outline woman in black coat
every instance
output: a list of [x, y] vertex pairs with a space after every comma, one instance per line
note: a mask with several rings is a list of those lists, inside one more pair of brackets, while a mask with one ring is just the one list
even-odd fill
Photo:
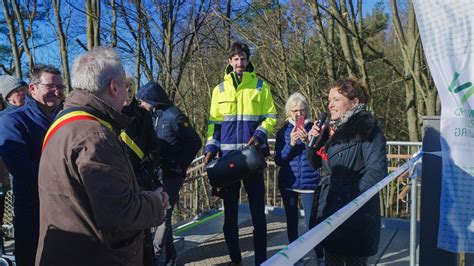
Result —
[[[154, 130], [152, 117], [148, 111], [140, 107], [135, 96], [136, 86], [132, 78], [127, 75], [127, 95], [122, 112], [128, 116], [133, 117], [133, 119], [129, 126], [124, 131], [128, 137], [135, 143], [139, 150], [133, 149], [127, 144], [127, 153], [134, 170], [138, 183], [143, 190], [153, 190], [161, 184], [158, 176], [156, 176], [155, 171], [159, 165], [158, 156], [159, 148], [159, 141]], [[143, 266], [153, 266], [155, 263], [153, 241], [153, 236], [150, 229], [145, 230], [143, 260]]]
[[[359, 195], [373, 186], [387, 175], [386, 140], [373, 115], [365, 110], [369, 97], [366, 89], [357, 79], [350, 78], [339, 81], [329, 89], [329, 100], [330, 122], [319, 127], [316, 123], [307, 135], [317, 137], [317, 143], [306, 150], [310, 164], [316, 169], [322, 166], [322, 179], [315, 191], [310, 226], [312, 227], [331, 215]], [[367, 265], [367, 257], [377, 254], [380, 235], [381, 218], [379, 198], [378, 193], [322, 242], [325, 253], [325, 259], [326, 265]]]

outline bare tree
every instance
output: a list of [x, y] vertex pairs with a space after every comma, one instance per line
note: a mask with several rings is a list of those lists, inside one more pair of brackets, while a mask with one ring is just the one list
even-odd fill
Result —
[[[388, 16], [381, 0], [375, 4], [372, 13], [362, 14], [362, 0], [301, 0], [279, 1], [157, 0], [153, 1], [95, 0], [86, 0], [81, 8], [74, 6], [73, 1], [61, 6], [60, 0], [51, 0], [51, 9], [45, 8], [45, 14], [54, 14], [55, 19], [48, 20], [58, 38], [50, 39], [33, 35], [33, 25], [42, 27], [43, 5], [36, 7], [36, 1], [2, 0], [5, 20], [0, 22], [3, 34], [8, 34], [8, 41], [1, 42], [0, 59], [0, 68], [5, 72], [22, 76], [22, 65], [34, 65], [35, 49], [58, 40], [59, 52], [65, 80], [69, 89], [69, 79], [68, 57], [75, 53], [79, 47], [77, 43], [67, 43], [75, 32], [83, 33], [82, 28], [70, 22], [76, 19], [86, 19], [87, 44], [77, 41], [85, 50], [101, 44], [101, 36], [121, 53], [125, 64], [130, 68], [138, 84], [145, 78], [160, 82], [177, 105], [181, 107], [204, 134], [212, 88], [221, 81], [226, 61], [226, 52], [232, 40], [242, 40], [250, 45], [252, 54], [251, 61], [256, 66], [257, 74], [271, 85], [275, 102], [281, 114], [288, 95], [296, 91], [301, 92], [309, 99], [313, 114], [326, 109], [327, 87], [342, 76], [355, 75], [368, 84], [373, 102], [371, 107], [390, 139], [419, 139], [420, 116], [439, 113], [439, 100], [425, 61], [412, 9], [391, 0], [392, 19], [393, 27], [389, 27]], [[78, 10], [73, 16], [65, 12], [67, 8]]]
[[59, 46], [60, 50], [59, 50], [62, 68], [62, 72], [66, 87], [66, 91], [69, 92], [71, 91], [71, 85], [68, 54], [67, 36], [64, 31], [63, 26], [63, 22], [61, 16], [61, 0], [51, 0], [53, 8], [55, 19], [56, 24], [53, 28], [58, 38], [59, 42]]
[[[183, 94], [179, 89], [183, 73], [193, 54], [196, 50], [195, 42], [206, 18], [205, 14], [210, 8], [210, 3], [204, 0], [200, 0], [191, 2], [166, 0], [158, 3], [156, 10], [159, 16], [152, 16], [152, 10], [143, 9], [142, 13], [146, 14], [147, 21], [143, 21], [147, 46], [152, 50], [148, 52], [152, 54], [158, 66], [157, 80], [161, 82], [168, 91], [171, 100], [174, 100], [176, 96]], [[147, 66], [150, 70], [152, 64]], [[144, 60], [141, 61], [146, 64]]]
[[329, 81], [332, 83], [336, 81], [335, 61], [334, 54], [335, 54], [333, 45], [334, 41], [334, 19], [327, 19], [327, 25], [326, 29], [323, 25], [324, 24], [322, 16], [321, 11], [316, 1], [306, 0], [307, 3], [311, 8], [313, 15], [313, 19], [316, 25], [317, 29], [317, 33], [318, 38], [321, 43], [321, 47], [324, 52], [324, 59], [326, 66], [327, 73]]
[[229, 23], [232, 9], [231, 0], [227, 0], [226, 7], [226, 17], [229, 19], [225, 21], [225, 31], [226, 45], [226, 49], [227, 51], [230, 47], [231, 43], [231, 24]]
[[112, 18], [112, 24], [111, 29], [112, 41], [111, 46], [113, 47], [117, 47], [117, 39], [118, 41], [117, 32], [117, 11], [115, 3], [115, 0], [111, 0]]
[[92, 50], [92, 47], [100, 45], [100, 23], [101, 7], [100, 0], [86, 0], [86, 6], [87, 26], [87, 30], [88, 50]]
[[[32, 22], [36, 12], [35, 13], [36, 7], [36, 1], [33, 1], [33, 12], [29, 14], [29, 23], [30, 21], [29, 28], [31, 30], [25, 30], [25, 25], [23, 19], [22, 11], [20, 9], [18, 2], [15, 0], [13, 0], [12, 3], [16, 18], [16, 20], [18, 23], [20, 34], [22, 41], [22, 46], [27, 56], [28, 60], [28, 64], [30, 71], [34, 68], [34, 62], [32, 53], [29, 46], [29, 37], [31, 37], [32, 36], [27, 33], [31, 33], [32, 26]], [[27, 4], [29, 8], [30, 3], [29, 0]]]
[[221, 15], [222, 13], [222, 20], [224, 32], [223, 34], [224, 36], [224, 47], [226, 52], [229, 48], [231, 44], [231, 28], [232, 22], [231, 24], [232, 6], [232, 0], [228, 0], [224, 3], [226, 3], [225, 8], [225, 12], [222, 12], [221, 3], [221, 1], [217, 0], [216, 1], [216, 9]]
[[18, 43], [16, 37], [16, 32], [12, 16], [10, 12], [10, 8], [7, 0], [2, 0], [4, 16], [9, 30], [9, 37], [11, 45], [12, 53], [13, 57], [15, 74], [16, 76], [21, 78], [22, 77], [21, 56], [20, 56]]
[[141, 46], [142, 26], [142, 16], [143, 16], [141, 12], [142, 9], [141, 0], [135, 0], [136, 10], [137, 16], [137, 20], [136, 41], [136, 50], [135, 69], [136, 67], [135, 76], [137, 87], [137, 91], [140, 87], [140, 75], [141, 55], [142, 51]]
[[[135, 67], [136, 68], [135, 77], [137, 80], [143, 71], [149, 80], [154, 80], [152, 70], [154, 56], [150, 55], [150, 65], [148, 65], [146, 60], [147, 56], [145, 55], [142, 43], [143, 41], [143, 31], [146, 36], [150, 36], [150, 33], [147, 16], [145, 13], [146, 8], [141, 1], [133, 1], [133, 6], [129, 7], [121, 0], [119, 5], [117, 6], [117, 10], [122, 18], [125, 25], [129, 30], [131, 37], [131, 39], [124, 38], [116, 35], [118, 39], [123, 47], [119, 47], [120, 49], [124, 49], [129, 53], [133, 55]], [[152, 45], [150, 45], [147, 38], [146, 47], [151, 47], [148, 49], [153, 49]], [[139, 83], [138, 79], [137, 83]]]
[[[414, 13], [413, 3], [410, 1], [408, 8], [407, 24], [406, 28], [403, 28], [396, 0], [391, 0], [390, 4], [392, 12], [392, 18], [395, 31], [400, 47], [401, 52], [403, 59], [403, 64], [404, 68], [406, 101], [405, 103], [407, 115], [407, 120], [410, 140], [418, 140], [420, 136], [419, 127], [419, 116], [424, 114], [431, 115], [436, 115], [437, 93], [428, 74], [421, 45], [420, 37]], [[417, 97], [420, 99], [418, 102]]]
[[[163, 1], [162, 3], [161, 16], [161, 22], [163, 25], [162, 31], [162, 36], [164, 56], [164, 61], [162, 65], [164, 69], [164, 81], [163, 81], [165, 88], [170, 89], [171, 87], [173, 59], [173, 55], [174, 43], [175, 33], [174, 35], [178, 11], [184, 3], [184, 1], [167, 0], [167, 2]], [[176, 91], [177, 90], [173, 90], [173, 92], [170, 92], [170, 98], [174, 99]]]
[[337, 23], [338, 34], [340, 43], [344, 56], [345, 61], [346, 63], [347, 73], [352, 76], [357, 74], [355, 63], [354, 54], [351, 46], [351, 42], [348, 35], [346, 31], [347, 27], [347, 22], [346, 18], [348, 17], [348, 13], [345, 4], [341, 4], [339, 10], [339, 7], [335, 0], [331, 0], [329, 3], [329, 14], [336, 19]]

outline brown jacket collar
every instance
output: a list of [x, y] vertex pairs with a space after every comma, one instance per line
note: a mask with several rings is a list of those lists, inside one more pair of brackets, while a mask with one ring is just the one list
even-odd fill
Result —
[[73, 107], [81, 107], [88, 108], [92, 109], [100, 114], [100, 118], [105, 120], [111, 124], [115, 129], [123, 129], [127, 127], [131, 122], [132, 118], [127, 116], [111, 106], [103, 100], [95, 95], [85, 90], [75, 89], [68, 95], [65, 101], [64, 108], [65, 109]]

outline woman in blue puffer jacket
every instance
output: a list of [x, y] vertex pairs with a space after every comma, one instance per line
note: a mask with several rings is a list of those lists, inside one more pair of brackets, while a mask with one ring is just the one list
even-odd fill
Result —
[[[285, 106], [286, 116], [287, 117], [285, 125], [279, 130], [276, 137], [275, 152], [275, 162], [280, 168], [278, 178], [278, 184], [283, 201], [286, 214], [288, 239], [290, 243], [298, 238], [298, 201], [301, 196], [305, 215], [306, 225], [309, 225], [309, 220], [314, 190], [320, 180], [319, 171], [312, 168], [307, 159], [305, 151], [305, 143], [307, 143], [307, 133], [313, 125], [307, 100], [301, 93], [295, 92], [288, 99]], [[297, 116], [304, 116], [304, 127], [300, 128], [296, 126]]]

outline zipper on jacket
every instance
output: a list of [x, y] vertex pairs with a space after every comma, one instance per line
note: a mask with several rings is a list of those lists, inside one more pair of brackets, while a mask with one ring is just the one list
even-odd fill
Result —
[[302, 153], [299, 157], [299, 166], [298, 164], [299, 171], [298, 182], [301, 189], [302, 177], [302, 159], [303, 154]]

